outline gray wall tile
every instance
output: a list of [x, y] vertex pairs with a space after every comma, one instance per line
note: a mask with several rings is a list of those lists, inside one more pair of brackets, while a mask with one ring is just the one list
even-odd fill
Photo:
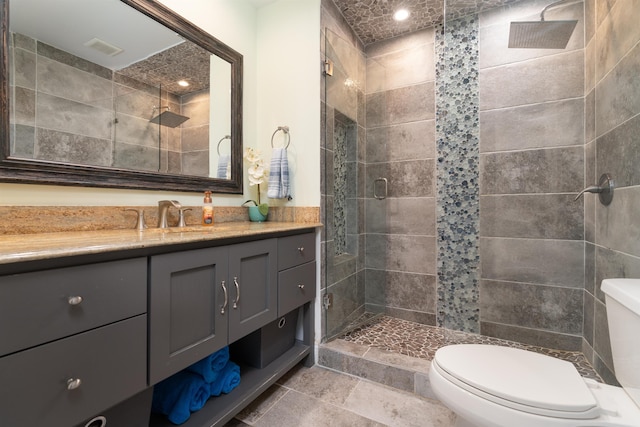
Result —
[[620, 1], [612, 6], [609, 13], [598, 27], [596, 38], [596, 53], [597, 59], [596, 74], [596, 80], [600, 80], [615, 67], [618, 62], [635, 46], [640, 39], [640, 27], [637, 22], [640, 22], [640, 9], [637, 4], [627, 1]]
[[[100, 166], [112, 166], [112, 142], [108, 139], [102, 139], [41, 128], [36, 131], [36, 141], [34, 155], [35, 159], [62, 162], [69, 162], [79, 164], [86, 164]], [[128, 168], [134, 168], [135, 163], [128, 163]], [[155, 165], [157, 169], [157, 149], [155, 149], [156, 159]]]
[[19, 87], [35, 90], [36, 88], [36, 54], [32, 51], [28, 51], [24, 49], [14, 47], [10, 50], [12, 55], [9, 58], [12, 67], [9, 74], [12, 84]]
[[622, 187], [640, 185], [640, 144], [638, 140], [640, 133], [640, 114], [622, 124], [596, 140], [596, 153], [597, 177], [604, 173], [609, 173], [614, 179], [617, 187]]
[[113, 92], [112, 81], [80, 70], [68, 65], [63, 64], [44, 57], [38, 57], [37, 69], [38, 91], [54, 96], [74, 101], [81, 102], [85, 104], [111, 110], [113, 107]]
[[575, 202], [572, 194], [532, 194], [522, 195], [480, 196], [480, 235], [487, 237], [512, 237], [545, 238], [575, 240], [582, 240], [584, 227], [583, 220], [583, 203]]
[[480, 290], [481, 321], [513, 325], [536, 329], [540, 329], [571, 334], [581, 334], [583, 321], [583, 290], [553, 286], [535, 285], [509, 282], [482, 280]]
[[410, 49], [427, 44], [433, 44], [435, 37], [435, 29], [433, 27], [413, 32], [403, 36], [372, 43], [366, 46], [365, 52], [368, 57], [374, 57], [388, 54], [393, 52]]
[[581, 350], [582, 336], [558, 333], [554, 332], [495, 323], [489, 322], [481, 322], [481, 334], [489, 336], [514, 341], [522, 343], [550, 348], [571, 351], [577, 351]]
[[366, 233], [386, 233], [420, 235], [435, 235], [435, 198], [431, 197], [413, 197], [409, 198], [388, 198], [384, 200], [366, 199]]
[[638, 221], [638, 212], [640, 212], [640, 185], [635, 187], [621, 188], [615, 190], [614, 197], [610, 205], [606, 206], [598, 205], [596, 211], [596, 243], [600, 245], [638, 257], [640, 257], [640, 237], [640, 221]]
[[11, 109], [11, 115], [12, 123], [23, 125], [35, 126], [36, 122], [36, 94], [33, 90], [19, 87], [15, 87], [12, 94], [13, 96], [13, 102], [10, 103]]
[[378, 162], [415, 159], [435, 158], [435, 120], [424, 120], [420, 121], [370, 129], [367, 133], [366, 156], [367, 162]]
[[368, 93], [383, 91], [435, 80], [434, 51], [434, 45], [432, 43], [419, 45], [414, 47], [373, 57], [369, 54], [367, 61], [366, 85]]
[[429, 236], [415, 236], [393, 235], [369, 234], [366, 241], [366, 262], [367, 268], [401, 271], [428, 274], [435, 274], [435, 237]]
[[480, 71], [480, 109], [484, 110], [543, 102], [583, 96], [584, 86], [584, 55], [582, 50], [570, 52], [519, 63], [514, 63]]
[[584, 103], [582, 98], [572, 99], [505, 109], [485, 111], [480, 112], [480, 152], [487, 152], [575, 145], [582, 145], [584, 141]]
[[583, 147], [560, 148], [488, 154], [480, 154], [480, 176], [481, 194], [545, 193], [552, 192], [577, 192], [582, 189], [584, 169], [583, 161], [584, 151]]
[[595, 312], [595, 299], [593, 295], [588, 292], [584, 292], [584, 306], [583, 329], [583, 336], [588, 343], [593, 347], [594, 341]]
[[367, 304], [372, 304], [394, 308], [401, 308], [405, 310], [412, 310], [424, 312], [435, 313], [436, 309], [436, 279], [434, 275], [422, 274], [415, 274], [404, 272], [367, 269], [366, 274], [367, 285], [366, 292], [366, 300]]
[[584, 243], [580, 241], [552, 240], [519, 239], [509, 238], [492, 238], [480, 237], [480, 255], [483, 278], [488, 279], [519, 282], [553, 285], [565, 287], [584, 288]]
[[[379, 163], [367, 165], [366, 172], [367, 177], [366, 181], [366, 197], [370, 198], [374, 196], [374, 180], [382, 176], [388, 180], [388, 190], [387, 197], [430, 197], [434, 195], [434, 178], [435, 162], [432, 158], [425, 160], [402, 161], [387, 163]], [[382, 192], [382, 189], [376, 189], [376, 191]]]
[[36, 115], [38, 118], [38, 127], [64, 131], [75, 134], [86, 135], [97, 138], [106, 139], [110, 139], [111, 135], [113, 116], [113, 112], [108, 109], [97, 108], [86, 104], [67, 99], [39, 93], [36, 102]]
[[431, 119], [435, 118], [434, 89], [434, 84], [432, 82], [371, 94], [367, 94], [366, 101], [367, 115], [366, 120], [368, 128], [415, 121]]
[[594, 339], [594, 349], [606, 366], [613, 371], [613, 360], [611, 352], [610, 338], [607, 320], [606, 305], [599, 301], [595, 301], [595, 316]]
[[16, 124], [17, 125], [12, 126], [10, 131], [11, 145], [11, 152], [12, 156], [21, 157], [29, 159], [34, 158], [36, 132], [35, 127]]
[[600, 290], [602, 281], [608, 278], [640, 278], [640, 258], [619, 252], [619, 251], [606, 248], [600, 246], [596, 246], [595, 255], [595, 285], [596, 291], [595, 295], [600, 301], [605, 302], [605, 294]]
[[595, 107], [597, 112], [596, 119], [596, 132], [599, 137], [634, 116], [640, 113], [640, 87], [637, 83], [637, 71], [640, 67], [640, 44], [638, 44], [617, 64], [615, 68], [600, 81], [596, 87], [596, 96]]

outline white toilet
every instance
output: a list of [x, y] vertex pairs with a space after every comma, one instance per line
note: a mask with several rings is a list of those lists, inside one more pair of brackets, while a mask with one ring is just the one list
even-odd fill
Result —
[[602, 291], [606, 294], [607, 313], [614, 366], [621, 388], [582, 378], [572, 363], [544, 355], [515, 348], [476, 344], [465, 344], [446, 346], [437, 351], [431, 365], [429, 377], [433, 391], [442, 402], [458, 415], [458, 427], [551, 427], [560, 426], [583, 427], [605, 427], [609, 426], [640, 427], [640, 279], [607, 279], [602, 282]]

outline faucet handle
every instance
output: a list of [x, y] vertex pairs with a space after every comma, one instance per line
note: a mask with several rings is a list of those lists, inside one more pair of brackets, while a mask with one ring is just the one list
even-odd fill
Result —
[[142, 231], [147, 228], [145, 221], [144, 214], [144, 209], [140, 208], [137, 209], [133, 208], [126, 208], [125, 211], [132, 211], [137, 212], [137, 219], [135, 227], [138, 231]]
[[186, 227], [185, 216], [184, 212], [192, 210], [192, 208], [186, 208], [180, 207], [179, 210], [179, 216], [178, 227]]

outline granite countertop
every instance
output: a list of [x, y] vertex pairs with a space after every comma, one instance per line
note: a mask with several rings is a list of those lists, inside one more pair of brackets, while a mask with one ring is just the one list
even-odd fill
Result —
[[61, 257], [100, 253], [114, 251], [154, 247], [167, 245], [225, 239], [238, 237], [257, 236], [272, 233], [291, 231], [321, 227], [321, 223], [271, 222], [258, 223], [245, 221], [247, 222], [227, 222], [208, 227], [200, 226], [193, 226], [180, 228], [174, 227], [165, 229], [151, 228], [143, 231], [131, 230], [83, 231], [30, 234], [0, 235], [0, 264], [56, 258]]

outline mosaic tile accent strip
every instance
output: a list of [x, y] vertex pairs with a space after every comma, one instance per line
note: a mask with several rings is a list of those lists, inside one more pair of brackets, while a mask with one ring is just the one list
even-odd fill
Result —
[[346, 252], [347, 248], [346, 233], [347, 185], [347, 140], [348, 134], [346, 126], [343, 122], [336, 120], [334, 126], [334, 205], [333, 210], [334, 234], [335, 256]]
[[436, 32], [436, 127], [437, 149], [437, 179], [438, 293], [437, 322], [438, 326], [469, 332], [479, 333], [479, 250], [478, 246], [479, 224], [479, 106], [478, 20], [476, 15], [446, 23], [446, 32], [441, 25]]
[[354, 329], [340, 338], [346, 341], [422, 359], [432, 360], [437, 349], [446, 345], [457, 344], [485, 344], [511, 347], [535, 352], [572, 362], [581, 376], [602, 382], [602, 380], [582, 353], [550, 349], [538, 346], [527, 345], [516, 342], [501, 339], [425, 325], [387, 316], [383, 316], [372, 319], [367, 319], [368, 323]]

